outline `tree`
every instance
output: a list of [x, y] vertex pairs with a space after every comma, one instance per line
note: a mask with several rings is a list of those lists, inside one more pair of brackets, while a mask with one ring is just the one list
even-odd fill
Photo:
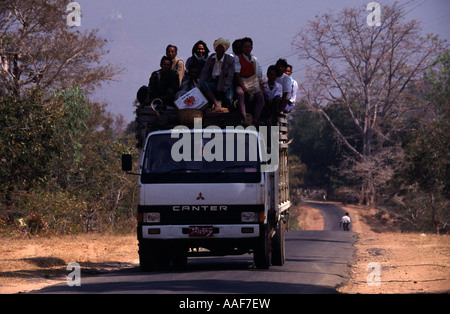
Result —
[[57, 182], [59, 186], [64, 187], [70, 186], [71, 180], [84, 158], [83, 153], [83, 145], [82, 140], [86, 133], [92, 132], [88, 128], [87, 124], [93, 112], [92, 108], [93, 106], [79, 87], [74, 87], [54, 94], [55, 103], [60, 104], [59, 117], [55, 122], [54, 128], [59, 130], [58, 134], [54, 139], [60, 149], [52, 155], [53, 159], [52, 165], [52, 173], [53, 179]]
[[101, 58], [106, 54], [105, 47], [106, 41], [96, 36], [96, 31], [81, 32], [66, 25], [66, 5], [58, 0], [37, 1], [33, 0], [1, 0], [0, 5], [0, 94], [10, 93], [18, 98], [25, 95], [28, 88], [39, 88], [46, 93], [46, 97], [50, 96], [54, 91], [65, 89], [71, 86], [81, 86], [86, 91], [90, 91], [102, 82], [112, 80], [119, 72], [118, 68], [109, 64], [100, 65]]
[[[298, 156], [302, 163], [306, 166], [300, 187], [307, 188], [323, 189], [327, 191], [327, 196], [332, 197], [334, 186], [335, 175], [334, 170], [339, 164], [343, 153], [336, 144], [335, 138], [332, 131], [323, 117], [309, 107], [302, 103], [298, 103], [289, 125], [290, 127], [289, 133], [293, 141], [289, 147], [291, 156]], [[335, 116], [336, 109], [331, 107], [326, 109], [330, 115]], [[344, 122], [338, 121], [339, 125]]]
[[450, 96], [449, 86], [450, 80], [450, 55], [448, 52], [438, 57], [424, 79], [423, 99], [427, 101], [434, 110], [431, 115], [423, 118], [419, 127], [411, 133], [405, 147], [405, 161], [402, 168], [397, 171], [397, 185], [403, 190], [407, 189], [411, 190], [416, 186], [428, 196], [428, 204], [422, 207], [431, 209], [424, 211], [431, 219], [437, 234], [441, 227], [447, 223], [450, 218], [449, 204], [450, 200], [450, 106], [449, 102]]
[[300, 199], [299, 195], [301, 191], [300, 190], [304, 183], [304, 178], [306, 171], [306, 167], [304, 163], [303, 165], [297, 155], [290, 155], [288, 163], [289, 171], [289, 186], [291, 201], [294, 204], [299, 203]]
[[125, 177], [120, 168], [120, 154], [127, 151], [134, 152], [131, 141], [115, 132], [111, 126], [115, 123], [117, 128], [124, 129], [123, 117], [116, 119], [100, 104], [89, 101], [88, 94], [101, 83], [115, 79], [121, 70], [114, 65], [102, 63], [102, 57], [107, 53], [105, 49], [106, 41], [98, 37], [96, 31], [81, 32], [66, 25], [66, 4], [56, 0], [37, 1], [33, 0], [1, 0], [0, 5], [0, 202], [0, 216], [7, 218], [0, 221], [13, 221], [18, 217], [25, 219], [32, 217], [59, 232], [75, 232], [83, 226], [84, 230], [99, 230], [102, 220], [113, 223], [120, 217], [131, 215], [135, 197], [132, 189], [136, 183]]
[[[124, 216], [128, 218], [133, 216], [136, 205], [136, 177], [131, 177], [121, 170], [121, 154], [126, 153], [134, 153], [134, 161], [138, 159], [134, 136], [121, 133], [122, 129], [115, 130], [113, 126], [121, 125], [123, 121], [121, 116], [116, 117], [106, 111], [106, 105], [91, 102], [90, 107], [91, 114], [85, 122], [89, 131], [84, 133], [80, 140], [82, 160], [76, 168], [70, 187], [73, 193], [86, 201], [94, 216], [101, 217], [109, 225], [114, 226], [117, 217]], [[102, 221], [96, 221], [97, 226], [102, 226]]]
[[[404, 10], [395, 2], [394, 4], [382, 4], [382, 18], [380, 26], [371, 27], [366, 24], [367, 13], [366, 7], [354, 8], [346, 8], [336, 15], [324, 14], [312, 21], [296, 35], [293, 44], [299, 51], [299, 57], [307, 60], [311, 63], [307, 68], [306, 80], [301, 85], [304, 96], [303, 100], [323, 116], [332, 127], [341, 143], [351, 152], [355, 160], [363, 162], [375, 155], [386, 147], [395, 144], [398, 134], [410, 128], [408, 117], [413, 114], [418, 114], [428, 109], [412, 103], [409, 98], [409, 89], [420, 80], [429, 63], [436, 57], [442, 45], [439, 39], [430, 35], [422, 36], [420, 23], [416, 20], [406, 21]], [[331, 103], [338, 105], [345, 109], [345, 113], [351, 120], [361, 140], [361, 147], [357, 147], [358, 143], [352, 143], [326, 111], [325, 106]], [[373, 194], [375, 189], [371, 182], [363, 182], [360, 202], [365, 195], [368, 205], [373, 199]]]
[[22, 98], [6, 97], [0, 97], [0, 178], [1, 191], [5, 193], [0, 200], [6, 198], [10, 200], [12, 191], [19, 190], [26, 190], [35, 185], [37, 181], [42, 182], [50, 179], [50, 163], [53, 155], [58, 153], [61, 148], [57, 142], [58, 135], [59, 130], [55, 126], [59, 116], [52, 111], [57, 107], [54, 101], [47, 102], [43, 102], [41, 91], [31, 91]]
[[[106, 105], [89, 101], [79, 88], [73, 88], [54, 94], [50, 102], [42, 102], [42, 94], [36, 91], [23, 98], [6, 97], [0, 98], [0, 158], [0, 217], [6, 217], [10, 221], [19, 217], [36, 225], [29, 231], [46, 230], [50, 232], [69, 233], [84, 231], [100, 231], [115, 226], [117, 221], [123, 220], [130, 221], [136, 206], [136, 180], [121, 172], [120, 159], [121, 153], [134, 153], [137, 161], [137, 152], [134, 146], [134, 137], [122, 133], [123, 121], [121, 117], [116, 118], [105, 109]], [[114, 125], [119, 126], [118, 130], [113, 129]]]
[[0, 140], [2, 169], [1, 173], [3, 191], [26, 190], [33, 186], [34, 181], [46, 182], [49, 178], [51, 160], [64, 157], [66, 161], [60, 163], [53, 175], [62, 178], [57, 172], [67, 160], [79, 160], [79, 138], [83, 129], [79, 123], [83, 123], [84, 115], [88, 114], [85, 93], [103, 82], [113, 79], [121, 70], [109, 64], [101, 65], [101, 58], [106, 54], [105, 47], [106, 42], [97, 36], [95, 31], [82, 33], [66, 25], [66, 6], [58, 0], [41, 1], [27, 0], [2, 0], [0, 4], [0, 103], [2, 114], [0, 118]]

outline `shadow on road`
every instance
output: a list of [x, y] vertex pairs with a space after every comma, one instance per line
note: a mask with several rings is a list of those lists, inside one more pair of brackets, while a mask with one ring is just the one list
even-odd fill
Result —
[[312, 293], [337, 294], [336, 290], [330, 287], [317, 286], [306, 284], [300, 284], [260, 281], [226, 280], [217, 279], [185, 280], [172, 279], [174, 280], [151, 281], [151, 285], [148, 281], [137, 281], [128, 274], [126, 281], [116, 281], [105, 284], [104, 282], [98, 283], [92, 282], [84, 284], [80, 287], [58, 286], [53, 286], [42, 289], [37, 293], [126, 293], [131, 291], [135, 294], [143, 293], [186, 294], [193, 293], [197, 294], [201, 293], [236, 294], [291, 294]]
[[100, 276], [82, 278], [80, 287], [70, 287], [64, 284], [45, 288], [34, 293], [98, 293], [169, 294], [298, 294], [312, 293], [331, 294], [337, 293], [335, 287], [343, 281], [348, 271], [348, 265], [353, 255], [354, 249], [353, 244], [355, 240], [352, 236], [353, 232], [338, 231], [339, 221], [343, 210], [335, 205], [312, 203], [308, 205], [316, 207], [324, 213], [325, 222], [329, 224], [329, 229], [321, 231], [291, 231], [286, 233], [286, 262], [284, 266], [273, 266], [268, 270], [260, 270], [253, 267], [253, 255], [189, 258], [187, 268], [183, 270], [172, 270], [144, 273], [140, 271], [139, 267], [129, 268]]

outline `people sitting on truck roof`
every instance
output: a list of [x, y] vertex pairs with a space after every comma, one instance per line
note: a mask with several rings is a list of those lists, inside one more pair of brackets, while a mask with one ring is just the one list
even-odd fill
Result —
[[137, 105], [135, 102], [136, 107], [144, 107], [149, 105], [150, 104], [149, 97], [149, 91], [148, 86], [142, 85], [139, 89], [136, 96], [137, 101]]
[[214, 112], [220, 113], [227, 111], [223, 108], [230, 106], [233, 101], [233, 90], [234, 68], [234, 58], [225, 52], [230, 48], [230, 43], [227, 39], [219, 38], [213, 44], [215, 52], [207, 60], [204, 66], [200, 77], [199, 84], [203, 93], [208, 100], [214, 107]]
[[161, 98], [165, 105], [173, 105], [174, 98], [176, 93], [179, 89], [179, 78], [177, 72], [171, 70], [171, 59], [166, 56], [161, 57], [160, 65], [161, 69], [153, 72], [149, 80], [148, 91], [149, 98], [149, 102], [152, 102], [155, 98]]
[[200, 70], [200, 74], [206, 61], [209, 56], [210, 51], [207, 46], [206, 43], [201, 40], [194, 44], [194, 45], [192, 49], [192, 56], [188, 58], [185, 65], [186, 67], [187, 73], [189, 73], [189, 70], [192, 65], [194, 65]]
[[179, 92], [177, 92], [175, 99], [177, 99], [192, 89], [199, 86], [200, 85], [198, 85], [201, 72], [198, 64], [194, 63], [191, 63], [183, 79]]
[[176, 46], [169, 44], [166, 48], [166, 56], [169, 57], [172, 63], [171, 65], [171, 69], [177, 72], [179, 80], [179, 85], [181, 85], [186, 69], [183, 61], [177, 57], [178, 48]]
[[236, 39], [232, 44], [233, 57], [238, 55], [242, 53], [242, 40], [240, 39]]
[[277, 77], [276, 81], [281, 84], [281, 85], [283, 89], [283, 95], [280, 103], [279, 112], [283, 112], [286, 108], [289, 103], [292, 91], [292, 84], [290, 76], [288, 76], [285, 72], [288, 64], [286, 60], [279, 58], [276, 63], [277, 73]]
[[288, 64], [286, 68], [285, 73], [291, 78], [292, 88], [291, 96], [287, 105], [284, 111], [286, 113], [290, 113], [295, 105], [296, 101], [296, 97], [298, 89], [298, 85], [297, 81], [293, 79], [292, 74], [293, 69], [292, 65]]
[[279, 109], [282, 95], [282, 87], [280, 83], [276, 82], [277, 76], [277, 69], [275, 65], [270, 65], [267, 71], [267, 82], [263, 84], [263, 91], [265, 100], [265, 104], [264, 111], [265, 115], [269, 116], [268, 122], [273, 125], [276, 124]]
[[262, 72], [261, 67], [256, 57], [251, 54], [253, 47], [253, 42], [251, 38], [246, 37], [241, 40], [242, 46], [242, 53], [234, 57], [235, 61], [235, 76], [237, 84], [236, 91], [238, 102], [238, 107], [242, 116], [243, 122], [244, 125], [248, 124], [246, 101], [247, 100], [248, 105], [253, 105], [253, 123], [258, 125], [261, 112], [264, 106], [264, 97], [260, 88], [260, 84], [262, 79]]

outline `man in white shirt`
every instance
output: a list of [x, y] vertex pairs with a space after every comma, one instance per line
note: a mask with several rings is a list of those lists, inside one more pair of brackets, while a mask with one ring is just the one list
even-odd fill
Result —
[[292, 88], [291, 96], [287, 105], [284, 111], [286, 113], [290, 113], [295, 105], [296, 101], [296, 98], [298, 89], [298, 85], [297, 81], [293, 79], [292, 74], [292, 69], [293, 69], [292, 65], [288, 64], [286, 68], [286, 69], [285, 73], [291, 78]]
[[345, 231], [349, 231], [349, 226], [351, 222], [351, 220], [348, 213], [344, 213], [346, 214], [341, 218], [340, 223], [340, 227], [341, 225], [343, 226], [343, 230]]
[[283, 89], [283, 95], [280, 104], [279, 112], [283, 112], [286, 108], [288, 104], [291, 97], [292, 87], [291, 77], [286, 74], [285, 73], [287, 65], [288, 65], [286, 60], [284, 59], [279, 59], [276, 63], [277, 73], [277, 77], [276, 82], [280, 83]]
[[280, 102], [283, 95], [283, 91], [282, 87], [280, 83], [276, 82], [277, 74], [277, 69], [275, 65], [270, 65], [267, 71], [267, 82], [263, 84], [263, 90], [265, 101], [266, 110], [270, 115], [269, 122], [274, 125], [276, 124], [280, 106]]

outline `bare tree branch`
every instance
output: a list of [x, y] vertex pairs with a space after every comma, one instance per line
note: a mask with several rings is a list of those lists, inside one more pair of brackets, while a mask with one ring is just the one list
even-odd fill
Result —
[[0, 69], [0, 80], [1, 92], [12, 92], [20, 97], [27, 89], [40, 86], [46, 89], [50, 94], [54, 91], [67, 88], [72, 85], [81, 85], [86, 92], [91, 91], [102, 82], [114, 80], [121, 70], [117, 67], [110, 64], [101, 64], [102, 57], [107, 53], [105, 49], [106, 42], [97, 36], [97, 31], [81, 32], [66, 25], [65, 13], [65, 7], [60, 1], [52, 0], [38, 2], [33, 0], [3, 0], [0, 4], [0, 53], [2, 65]]
[[[399, 131], [404, 130], [412, 113], [417, 113], [417, 108], [408, 101], [408, 92], [411, 86], [420, 81], [427, 67], [446, 46], [438, 37], [423, 36], [420, 23], [414, 20], [406, 21], [403, 9], [396, 3], [386, 3], [381, 5], [383, 9], [381, 26], [375, 27], [368, 26], [366, 22], [367, 12], [365, 6], [344, 9], [336, 15], [324, 14], [309, 22], [294, 38], [293, 45], [299, 52], [299, 58], [309, 60], [305, 81], [301, 85], [305, 103], [315, 108], [330, 124], [342, 144], [351, 151], [356, 159], [362, 161], [371, 159], [386, 143], [395, 144]], [[344, 107], [349, 117], [362, 140], [362, 147], [358, 147], [344, 136], [338, 125], [330, 118], [325, 109], [329, 104], [338, 104]], [[369, 189], [373, 189], [373, 184], [365, 182]]]

